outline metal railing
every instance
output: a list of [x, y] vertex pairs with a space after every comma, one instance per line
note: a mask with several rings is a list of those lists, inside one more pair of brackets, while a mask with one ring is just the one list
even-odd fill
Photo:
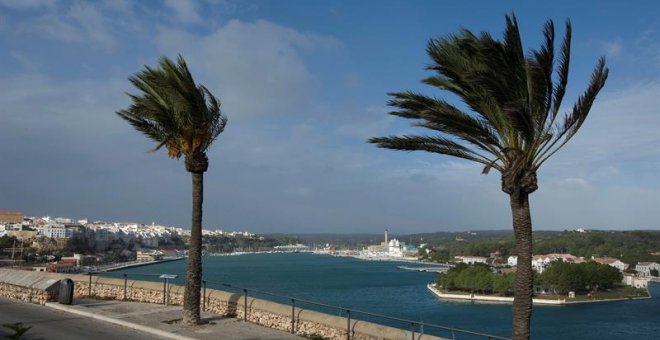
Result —
[[[202, 310], [206, 311], [208, 303], [207, 287], [226, 288], [239, 292], [243, 298], [243, 320], [248, 321], [249, 310], [248, 301], [248, 296], [260, 295], [287, 301], [291, 307], [291, 323], [290, 332], [296, 334], [296, 308], [300, 308], [300, 304], [325, 308], [339, 312], [339, 316], [345, 315], [347, 320], [346, 327], [347, 340], [352, 340], [355, 324], [359, 321], [368, 321], [354, 318], [359, 315], [374, 319], [388, 320], [401, 324], [407, 324], [410, 328], [410, 339], [416, 340], [425, 334], [425, 329], [436, 329], [451, 334], [451, 339], [456, 339], [456, 334], [461, 335], [489, 339], [506, 340], [510, 338], [490, 334], [471, 331], [454, 327], [407, 319], [345, 307], [318, 302], [273, 292], [240, 286], [228, 283], [202, 280]], [[168, 305], [169, 287], [171, 276], [166, 274], [132, 273], [120, 273], [124, 280], [124, 301], [127, 297], [127, 288], [128, 276], [131, 275], [163, 279], [163, 304]], [[91, 296], [92, 275], [99, 273], [89, 272], [89, 295]], [[118, 276], [113, 273], [101, 273], [106, 277]], [[238, 310], [240, 302], [236, 302], [236, 307]], [[185, 275], [180, 278], [185, 279]]]

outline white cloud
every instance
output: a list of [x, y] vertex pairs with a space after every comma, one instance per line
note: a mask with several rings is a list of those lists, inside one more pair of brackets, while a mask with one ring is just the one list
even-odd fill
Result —
[[189, 24], [192, 23], [198, 23], [202, 21], [202, 17], [200, 16], [197, 10], [196, 3], [190, 0], [166, 0], [164, 4], [171, 10], [173, 11], [176, 18], [180, 22]]
[[113, 48], [116, 44], [115, 38], [109, 33], [109, 29], [107, 26], [107, 19], [93, 6], [88, 4], [76, 3], [69, 11], [68, 16], [74, 19], [78, 23], [89, 40], [102, 46], [108, 48]]
[[52, 39], [69, 43], [89, 43], [95, 46], [105, 49], [112, 49], [118, 44], [115, 38], [110, 32], [109, 21], [94, 5], [86, 3], [75, 3], [69, 9], [64, 16], [54, 12], [50, 12], [23, 23], [18, 28], [19, 31], [28, 32]]
[[199, 75], [197, 80], [207, 85], [223, 101], [223, 107], [232, 119], [266, 114], [306, 112], [315, 91], [316, 85], [315, 80], [306, 67], [299, 53], [299, 49], [330, 48], [338, 45], [333, 38], [304, 33], [263, 20], [252, 23], [232, 19], [224, 26], [205, 36], [199, 37], [182, 30], [160, 28], [155, 40], [164, 54], [171, 56], [181, 52], [188, 61], [194, 74]]

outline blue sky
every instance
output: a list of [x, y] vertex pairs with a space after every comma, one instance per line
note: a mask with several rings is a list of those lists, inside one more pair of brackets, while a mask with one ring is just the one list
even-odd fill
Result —
[[121, 221], [155, 222], [186, 227], [190, 219], [190, 179], [181, 161], [172, 161], [163, 153], [146, 153], [154, 145], [113, 114], [129, 104], [125, 92], [134, 92], [126, 77], [166, 56], [184, 55], [197, 81], [206, 85], [221, 99], [230, 124], [209, 152], [210, 168], [206, 176], [204, 217], [205, 227], [264, 232], [379, 232], [386, 227], [396, 233], [511, 228], [508, 198], [500, 189], [498, 173], [482, 176], [478, 165], [442, 156], [377, 149], [364, 141], [370, 137], [416, 131], [408, 123], [387, 115], [387, 92], [410, 89], [441, 97], [459, 105], [456, 99], [419, 83], [427, 75], [425, 45], [430, 38], [457, 32], [462, 27], [501, 36], [505, 13], [517, 14], [526, 48], [538, 46], [544, 21], [553, 18], [560, 36], [567, 17], [573, 24], [571, 76], [564, 104], [568, 108], [585, 87], [598, 57], [606, 54], [611, 75], [581, 132], [539, 172], [540, 189], [530, 197], [535, 229], [599, 228], [604, 229], [660, 229], [660, 134], [660, 6], [657, 2], [573, 1], [534, 2], [472, 1], [131, 1], [0, 0], [0, 151], [2, 162], [0, 210], [20, 210], [29, 215], [50, 215]]

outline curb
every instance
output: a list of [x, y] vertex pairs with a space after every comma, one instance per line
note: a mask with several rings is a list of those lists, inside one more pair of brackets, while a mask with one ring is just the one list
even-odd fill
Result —
[[164, 331], [158, 329], [113, 318], [69, 307], [56, 303], [48, 302], [43, 305], [45, 306], [54, 309], [60, 310], [69, 313], [91, 318], [110, 323], [151, 334], [162, 338], [178, 340], [194, 340], [196, 339], [180, 335], [179, 335]]

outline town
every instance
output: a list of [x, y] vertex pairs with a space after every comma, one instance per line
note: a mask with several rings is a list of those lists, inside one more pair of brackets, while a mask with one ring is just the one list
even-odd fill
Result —
[[[5, 250], [0, 255], [0, 266], [20, 266], [28, 261], [36, 271], [65, 272], [79, 272], [85, 270], [106, 270], [140, 264], [179, 259], [185, 257], [185, 243], [190, 234], [190, 230], [153, 223], [149, 224], [91, 221], [83, 219], [40, 217], [28, 217], [17, 211], [0, 211], [0, 239], [12, 243], [0, 245]], [[204, 237], [255, 238], [255, 234], [248, 232], [213, 230], [202, 230]]]

